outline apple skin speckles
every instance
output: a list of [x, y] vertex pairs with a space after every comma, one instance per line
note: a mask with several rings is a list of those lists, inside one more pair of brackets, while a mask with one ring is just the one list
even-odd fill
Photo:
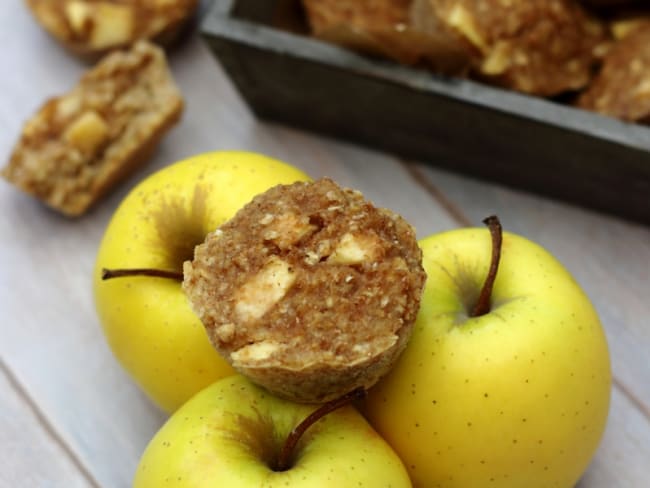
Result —
[[214, 231], [254, 196], [274, 185], [309, 179], [304, 173], [282, 162], [253, 153], [225, 151], [202, 154], [166, 167], [138, 184], [123, 201], [111, 219], [98, 250], [93, 276], [95, 305], [101, 325], [112, 351], [125, 369], [148, 396], [165, 411], [172, 412], [197, 392], [220, 378], [235, 373], [229, 364], [219, 356], [208, 340], [201, 322], [192, 311], [178, 282], [152, 277], [131, 277], [102, 281], [102, 268], [121, 269], [140, 268], [182, 271], [184, 260], [193, 257], [193, 245], [205, 239], [205, 235]]
[[370, 391], [363, 410], [373, 426], [384, 436], [405, 462], [415, 486], [487, 486], [540, 488], [574, 486], [591, 458], [602, 436], [609, 407], [611, 375], [607, 344], [598, 316], [585, 294], [559, 262], [539, 246], [515, 234], [504, 233], [503, 250], [492, 296], [492, 312], [474, 319], [466, 316], [467, 298], [458, 282], [481, 284], [490, 262], [490, 235], [486, 229], [463, 229], [435, 235], [421, 241], [424, 265], [428, 278], [412, 339], [396, 367]]
[[370, 426], [355, 408], [347, 406], [328, 414], [307, 430], [298, 444], [289, 468], [281, 472], [274, 468], [278, 455], [291, 431], [317, 407], [294, 403], [270, 395], [238, 374], [216, 382], [196, 395], [172, 415], [148, 445], [138, 465], [133, 484], [133, 488], [159, 488], [171, 485], [180, 488], [211, 488], [221, 486], [230, 488], [262, 486], [271, 488], [329, 486], [359, 486], [377, 488], [410, 488], [411, 484], [405, 467], [388, 445]]

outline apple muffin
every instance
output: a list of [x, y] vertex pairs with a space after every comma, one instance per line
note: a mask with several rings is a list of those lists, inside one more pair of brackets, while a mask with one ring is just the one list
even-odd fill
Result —
[[414, 50], [411, 46], [405, 45], [403, 50], [390, 39], [400, 32], [404, 30], [406, 25], [410, 0], [302, 0], [311, 31], [316, 37], [352, 48], [377, 54], [385, 55], [405, 61], [410, 61], [415, 54]]
[[38, 22], [54, 37], [74, 52], [86, 55], [101, 54], [113, 49], [126, 47], [141, 39], [155, 40], [163, 43], [173, 38], [197, 8], [199, 0], [25, 0]]
[[387, 372], [407, 344], [419, 306], [425, 275], [421, 264], [422, 256], [413, 228], [400, 216], [388, 210], [376, 208], [357, 191], [341, 188], [328, 178], [313, 182], [277, 186], [256, 197], [230, 220], [208, 236], [203, 244], [196, 246], [194, 260], [185, 262], [183, 286], [194, 310], [202, 321], [214, 346], [239, 372], [276, 394], [298, 402], [315, 403], [330, 400], [360, 386], [368, 388]]
[[589, 81], [594, 67], [607, 46], [607, 30], [601, 21], [591, 15], [574, 0], [414, 0], [420, 14], [414, 20], [416, 27], [432, 30], [443, 28], [454, 32], [473, 47], [472, 71], [476, 77], [485, 81], [522, 92], [544, 96], [550, 96], [583, 88]]
[[324, 40], [366, 53], [384, 56], [405, 64], [425, 63], [437, 71], [447, 73], [458, 73], [466, 67], [469, 60], [467, 48], [451, 37], [451, 32], [440, 29], [423, 31], [414, 27], [411, 22], [412, 14], [411, 10], [412, 0], [303, 0], [309, 26], [314, 36]]
[[578, 106], [584, 109], [590, 110], [631, 122], [650, 123], [650, 23], [638, 27], [617, 41], [606, 56], [601, 70], [587, 90], [578, 98]]
[[38, 198], [51, 207], [68, 216], [77, 216], [82, 214], [116, 183], [148, 158], [165, 132], [179, 120], [183, 106], [183, 101], [169, 71], [164, 53], [161, 49], [145, 41], [139, 41], [130, 50], [111, 53], [83, 76], [79, 82], [68, 94], [48, 100], [25, 125], [8, 164], [2, 171], [2, 176], [22, 190]]

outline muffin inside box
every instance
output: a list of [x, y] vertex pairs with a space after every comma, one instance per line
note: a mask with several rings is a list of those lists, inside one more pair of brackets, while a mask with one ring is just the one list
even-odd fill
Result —
[[202, 25], [204, 37], [253, 111], [260, 117], [331, 135], [477, 177], [487, 179], [650, 224], [650, 129], [639, 125], [625, 123], [547, 100], [493, 87], [471, 80], [443, 76], [427, 71], [364, 55], [312, 38], [308, 34], [299, 2], [286, 0], [222, 0], [214, 2]]

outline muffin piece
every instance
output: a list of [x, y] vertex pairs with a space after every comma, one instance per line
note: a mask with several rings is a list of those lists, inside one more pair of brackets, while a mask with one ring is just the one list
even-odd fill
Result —
[[408, 12], [411, 0], [303, 0], [311, 28], [317, 34], [327, 30], [337, 25], [346, 24], [353, 26], [365, 31], [393, 29], [400, 24], [406, 23]]
[[614, 45], [605, 58], [603, 66], [600, 72], [588, 89], [581, 96], [578, 101], [578, 106], [582, 108], [627, 121], [643, 123], [650, 123], [650, 25], [645, 24], [626, 35]]
[[425, 278], [421, 263], [422, 255], [413, 229], [404, 219], [390, 211], [376, 208], [358, 192], [341, 188], [328, 178], [314, 182], [277, 186], [258, 196], [196, 248], [194, 261], [185, 263], [183, 285], [194, 310], [202, 320], [215, 347], [239, 372], [278, 395], [300, 402], [315, 403], [330, 400], [360, 386], [368, 388], [387, 372], [407, 344], [418, 309]]
[[650, 13], [646, 12], [643, 13], [636, 12], [632, 13], [629, 13], [616, 17], [610, 21], [609, 26], [615, 40], [619, 40], [638, 29], [639, 28], [644, 28], [650, 26]]
[[501, 86], [530, 94], [549, 96], [584, 87], [589, 81], [594, 65], [606, 46], [606, 30], [600, 21], [590, 15], [577, 3], [571, 0], [415, 0], [424, 19], [434, 17], [427, 22], [435, 26], [441, 25], [455, 32], [474, 46], [476, 53], [473, 62], [473, 71], [477, 77]]
[[456, 39], [450, 39], [448, 32], [439, 29], [426, 32], [411, 26], [411, 8], [412, 0], [302, 0], [313, 35], [320, 39], [363, 52], [387, 57], [405, 64], [425, 62], [435, 70], [446, 73], [456, 73], [466, 67], [469, 59], [466, 47], [459, 44]]
[[123, 0], [118, 2], [107, 0], [26, 0], [27, 4], [38, 21], [48, 32], [72, 51], [86, 55], [102, 54], [113, 49], [126, 47], [141, 39], [150, 39], [164, 42], [172, 39], [182, 26], [194, 13], [198, 4], [198, 0]]
[[171, 77], [162, 50], [142, 40], [129, 51], [112, 53], [84, 75], [76, 87], [68, 94], [48, 100], [25, 125], [8, 164], [2, 171], [2, 176], [22, 190], [38, 198], [53, 208], [69, 216], [81, 215], [117, 182], [148, 158], [162, 136], [180, 117], [183, 105], [181, 96]]

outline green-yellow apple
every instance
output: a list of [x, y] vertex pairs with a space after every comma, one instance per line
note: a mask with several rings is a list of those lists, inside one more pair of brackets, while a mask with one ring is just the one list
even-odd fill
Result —
[[256, 195], [275, 185], [308, 179], [304, 173], [289, 165], [257, 154], [242, 152], [214, 152], [196, 156], [167, 167], [147, 178], [133, 189], [120, 205], [109, 224], [99, 248], [94, 271], [94, 292], [97, 312], [110, 346], [120, 362], [152, 400], [170, 413], [197, 392], [217, 379], [234, 372], [211, 346], [203, 326], [191, 309], [178, 280], [153, 277], [135, 276], [103, 281], [102, 268], [148, 268], [180, 273], [185, 260], [192, 258], [194, 247]]
[[492, 250], [490, 233], [483, 229], [472, 228], [445, 232], [420, 241], [428, 279], [411, 341], [393, 371], [369, 392], [366, 403], [366, 417], [402, 458], [416, 487], [572, 488], [587, 466], [601, 438], [608, 414], [611, 378], [607, 344], [599, 319], [589, 300], [563, 266], [544, 249], [520, 236], [504, 233], [500, 263], [486, 313], [474, 317], [472, 311], [490, 266]]
[[347, 406], [326, 415], [307, 429], [290, 455], [284, 455], [288, 461], [285, 466], [278, 466], [285, 442], [292, 430], [314, 411], [316, 407], [280, 399], [257, 387], [241, 376], [236, 375], [218, 381], [195, 396], [178, 410], [152, 439], [144, 453], [135, 475], [134, 488], [162, 488], [168, 486], [195, 488], [219, 487], [238, 488], [308, 487], [315, 488], [335, 487], [402, 488], [411, 486], [406, 470], [396, 454], [353, 407]]

